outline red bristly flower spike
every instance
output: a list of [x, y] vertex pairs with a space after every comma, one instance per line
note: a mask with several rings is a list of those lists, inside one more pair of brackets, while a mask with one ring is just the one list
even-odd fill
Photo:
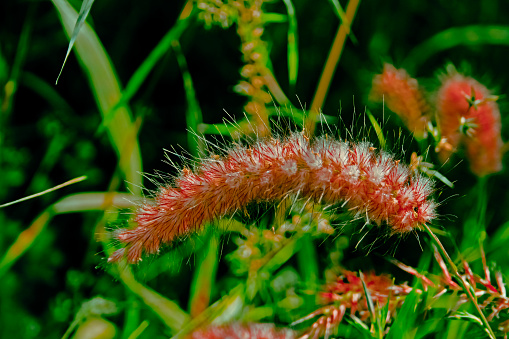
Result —
[[162, 187], [152, 203], [147, 203], [136, 212], [137, 228], [121, 232], [117, 238], [127, 246], [114, 252], [108, 261], [119, 261], [125, 256], [130, 263], [137, 263], [144, 254], [156, 254], [162, 244], [168, 244], [179, 238], [199, 229], [203, 224], [242, 210], [251, 202], [278, 202], [290, 196], [297, 196], [317, 202], [330, 204], [343, 203], [352, 213], [378, 225], [386, 224], [390, 233], [407, 233], [435, 218], [435, 203], [429, 198], [433, 190], [432, 180], [413, 173], [386, 151], [376, 152], [369, 142], [350, 143], [319, 137], [314, 143], [298, 132], [283, 140], [271, 139], [261, 140], [249, 147], [237, 145], [223, 158], [216, 157], [206, 160], [194, 171], [184, 170], [175, 182], [175, 187]]
[[502, 147], [500, 113], [498, 105], [495, 101], [496, 97], [492, 96], [488, 89], [476, 80], [451, 70], [447, 75], [442, 78], [442, 85], [438, 92], [436, 105], [437, 111], [437, 118], [441, 132], [442, 140], [437, 150], [442, 161], [446, 161], [457, 148], [464, 144], [472, 172], [478, 176], [484, 176], [488, 174], [499, 172], [502, 168]]
[[419, 139], [426, 138], [428, 126], [430, 120], [428, 114], [429, 108], [416, 79], [410, 77], [405, 69], [396, 69], [393, 65], [385, 63], [383, 73], [375, 76], [372, 82], [372, 89], [370, 95], [370, 100], [378, 102], [384, 101], [388, 108], [399, 116], [408, 129]]

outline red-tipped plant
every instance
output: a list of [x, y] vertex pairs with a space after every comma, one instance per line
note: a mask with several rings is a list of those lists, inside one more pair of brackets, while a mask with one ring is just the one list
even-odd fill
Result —
[[414, 230], [423, 224], [429, 223], [435, 216], [435, 203], [429, 198], [434, 189], [432, 181], [412, 172], [386, 151], [377, 152], [369, 142], [351, 143], [321, 137], [312, 143], [302, 134], [295, 133], [285, 140], [267, 139], [248, 147], [236, 145], [224, 158], [216, 157], [203, 161], [193, 172], [185, 168], [175, 182], [175, 187], [162, 187], [153, 202], [148, 202], [136, 212], [137, 228], [120, 232], [118, 239], [126, 246], [110, 256], [109, 261], [119, 261], [125, 256], [130, 263], [137, 263], [144, 254], [153, 254], [158, 252], [162, 244], [169, 244], [179, 238], [199, 229], [203, 224], [245, 209], [250, 202], [277, 202], [292, 196], [302, 197], [318, 203], [333, 204], [342, 203], [352, 213], [378, 225], [386, 224], [390, 233], [405, 233]]
[[459, 146], [464, 145], [472, 172], [479, 176], [495, 173], [502, 169], [502, 147], [500, 113], [496, 99], [487, 88], [476, 80], [458, 73], [454, 70], [449, 70], [448, 74], [442, 77], [442, 84], [437, 94], [436, 106], [437, 118], [442, 138], [437, 150], [442, 161], [446, 161]]
[[384, 102], [390, 110], [397, 114], [410, 131], [414, 133], [417, 138], [421, 139], [426, 137], [428, 128], [430, 121], [428, 113], [429, 109], [428, 105], [420, 88], [416, 79], [410, 77], [405, 69], [396, 69], [393, 65], [385, 63], [383, 73], [377, 75], [373, 78], [370, 99], [377, 102]]
[[272, 324], [265, 323], [247, 324], [234, 323], [220, 326], [210, 326], [198, 329], [184, 338], [189, 339], [242, 339], [246, 338], [257, 339], [292, 339], [296, 338], [295, 332], [289, 329], [278, 329]]

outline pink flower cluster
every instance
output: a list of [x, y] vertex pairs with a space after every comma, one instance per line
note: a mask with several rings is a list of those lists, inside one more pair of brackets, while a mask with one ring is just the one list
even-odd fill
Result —
[[175, 181], [175, 187], [163, 187], [152, 202], [142, 206], [136, 213], [137, 228], [121, 232], [117, 238], [126, 245], [112, 254], [108, 260], [115, 262], [125, 257], [129, 263], [137, 263], [144, 254], [156, 254], [162, 244], [168, 244], [179, 238], [199, 229], [203, 224], [242, 210], [251, 202], [277, 202], [292, 196], [301, 197], [319, 203], [332, 204], [343, 203], [352, 213], [378, 225], [386, 224], [392, 234], [409, 232], [430, 221], [435, 217], [435, 204], [429, 197], [433, 191], [433, 184], [430, 179], [417, 175], [386, 151], [377, 152], [369, 142], [350, 143], [323, 137], [310, 144], [308, 138], [298, 132], [284, 140], [272, 139], [261, 140], [249, 147], [237, 145], [222, 158], [216, 156], [204, 161], [194, 172], [185, 169]]
[[370, 99], [376, 102], [380, 102], [384, 101], [388, 108], [399, 116], [408, 129], [413, 132], [416, 137], [421, 139], [426, 137], [428, 125], [430, 121], [428, 114], [429, 108], [427, 103], [416, 79], [410, 77], [405, 69], [396, 69], [393, 65], [385, 63], [382, 74], [377, 75], [373, 78], [372, 89], [370, 95]]
[[[441, 86], [434, 95], [434, 102], [427, 102], [423, 93], [418, 84], [416, 79], [410, 77], [404, 69], [397, 69], [389, 64], [385, 64], [382, 74], [375, 75], [373, 79], [370, 100], [378, 102], [384, 101], [388, 108], [399, 116], [408, 128], [419, 139], [425, 138], [427, 130], [433, 131], [434, 136], [441, 135], [441, 139], [437, 141], [437, 150], [440, 161], [444, 162], [463, 145], [472, 171], [477, 177], [499, 172], [502, 168], [503, 143], [501, 137], [500, 111], [496, 99], [487, 88], [476, 80], [458, 73], [453, 66], [448, 66], [448, 73], [441, 77]], [[436, 119], [438, 125], [438, 129], [433, 128], [431, 118]], [[433, 118], [428, 112], [432, 111], [436, 112]]]
[[187, 339], [245, 339], [249, 338], [256, 339], [293, 339], [297, 337], [294, 331], [287, 329], [278, 329], [272, 324], [265, 323], [245, 324], [234, 323], [220, 326], [211, 326], [198, 329], [185, 337]]
[[333, 331], [342, 321], [347, 312], [352, 316], [358, 316], [360, 320], [367, 321], [370, 316], [370, 312], [366, 295], [364, 290], [363, 281], [373, 303], [376, 308], [383, 308], [389, 302], [388, 308], [387, 319], [391, 319], [395, 317], [397, 311], [403, 303], [406, 297], [413, 289], [406, 284], [396, 285], [392, 277], [386, 274], [377, 275], [373, 272], [368, 272], [363, 274], [361, 279], [356, 272], [343, 270], [339, 276], [334, 281], [327, 283], [324, 287], [324, 291], [320, 293], [320, 302], [326, 306], [322, 307], [303, 318], [292, 323], [293, 326], [314, 318], [319, 317], [301, 338], [316, 338], [323, 337], [327, 339], [332, 335]]
[[462, 143], [465, 147], [467, 156], [473, 173], [480, 176], [498, 172], [502, 169], [502, 147], [500, 113], [498, 105], [487, 88], [474, 79], [453, 71], [442, 78], [442, 84], [437, 94], [436, 103], [437, 118], [442, 138], [441, 146], [438, 150], [442, 161], [447, 160], [450, 156]]

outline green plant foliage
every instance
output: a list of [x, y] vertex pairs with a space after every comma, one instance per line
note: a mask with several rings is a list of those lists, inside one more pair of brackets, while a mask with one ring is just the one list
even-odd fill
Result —
[[[509, 334], [509, 298], [505, 289], [509, 276], [509, 221], [508, 102], [509, 3], [501, 1], [396, 1], [320, 0], [192, 0], [143, 2], [54, 0], [50, 2], [12, 0], [0, 4], [0, 338], [195, 338], [258, 337], [256, 333], [269, 333], [272, 338], [499, 338]], [[308, 170], [313, 166], [330, 166], [318, 153], [290, 156], [288, 143], [278, 155], [279, 168], [254, 157], [256, 146], [277, 149], [290, 135], [303, 144], [341, 139], [348, 142], [348, 156], [355, 158], [357, 146], [367, 141], [369, 155], [394, 154], [388, 163], [407, 168], [414, 181], [434, 180], [434, 189], [408, 192], [393, 190], [380, 197], [375, 182], [389, 172], [359, 161], [358, 189], [374, 188], [361, 196], [396, 203], [429, 194], [435, 203], [436, 218], [409, 231], [386, 228], [389, 218], [377, 224], [381, 210], [356, 210], [353, 182], [342, 178], [343, 187], [324, 184], [322, 197], [308, 194], [324, 176], [356, 176], [344, 168], [333, 173]], [[206, 192], [220, 186], [199, 203], [185, 208], [187, 225], [155, 232], [153, 224], [176, 217], [166, 203], [171, 194]], [[263, 165], [275, 172], [294, 171], [302, 184], [271, 200], [268, 193], [296, 178], [288, 175], [269, 188], [258, 169]], [[121, 248], [133, 249], [129, 236], [140, 232], [140, 224], [148, 228], [139, 257], [114, 256]], [[193, 222], [216, 205], [236, 206], [202, 225]], [[346, 201], [330, 202], [328, 195], [349, 191]], [[214, 176], [215, 165], [226, 167], [228, 181]], [[444, 84], [452, 78], [459, 89], [449, 97]], [[424, 214], [417, 203], [405, 216], [411, 218]], [[247, 172], [237, 167], [235, 161], [253, 161]], [[167, 244], [160, 243], [166, 233], [179, 235]], [[158, 215], [143, 225], [146, 209]]]

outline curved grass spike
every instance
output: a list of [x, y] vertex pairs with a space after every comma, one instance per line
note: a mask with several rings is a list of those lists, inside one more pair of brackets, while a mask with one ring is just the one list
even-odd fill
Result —
[[[90, 88], [95, 98], [97, 106], [104, 122], [109, 121], [106, 125], [107, 134], [119, 160], [119, 167], [125, 176], [129, 190], [134, 193], [139, 193], [142, 182], [142, 164], [137, 135], [138, 126], [133, 120], [131, 111], [127, 105], [121, 106], [113, 112], [109, 112], [121, 98], [121, 86], [109, 57], [93, 29], [86, 22], [81, 28], [80, 33], [76, 40], [74, 47], [83, 70], [89, 79]], [[67, 35], [71, 35], [77, 19], [78, 15], [68, 1], [62, 0], [52, 0]]]
[[110, 256], [109, 261], [116, 262], [125, 257], [129, 263], [137, 263], [144, 254], [156, 254], [163, 244], [168, 244], [199, 229], [203, 224], [245, 209], [249, 203], [281, 201], [291, 196], [298, 196], [318, 203], [333, 204], [343, 203], [354, 216], [365, 218], [366, 223], [372, 222], [378, 225], [386, 224], [390, 234], [408, 233], [431, 221], [435, 216], [435, 204], [429, 197], [433, 191], [433, 184], [431, 180], [412, 173], [408, 166], [403, 165], [390, 154], [383, 151], [377, 152], [369, 142], [352, 143], [333, 140], [326, 137], [318, 138], [312, 143], [302, 133], [296, 133], [285, 139], [262, 139], [249, 147], [238, 145], [233, 146], [225, 157], [214, 156], [205, 160], [193, 171], [185, 168], [175, 180], [174, 187], [162, 187], [153, 202], [147, 202], [137, 210], [135, 220], [138, 225], [135, 229], [125, 230], [119, 233], [118, 240], [125, 245]]

